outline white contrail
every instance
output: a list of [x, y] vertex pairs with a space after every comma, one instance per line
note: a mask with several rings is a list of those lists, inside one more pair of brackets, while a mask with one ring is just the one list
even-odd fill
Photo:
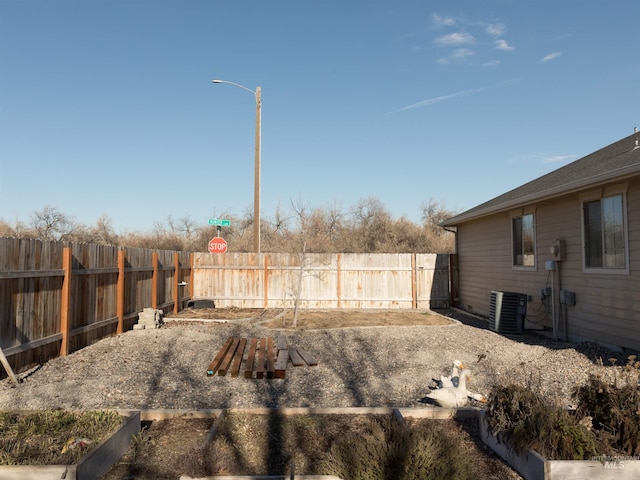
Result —
[[514, 83], [519, 80], [508, 80], [488, 87], [483, 87], [461, 91], [447, 95], [435, 97], [415, 103], [388, 113], [397, 113], [415, 108], [428, 106], [445, 101], [460, 98], [466, 96], [475, 94], [494, 88]]
[[415, 108], [428, 106], [445, 101], [454, 99], [481, 92], [486, 88], [478, 88], [474, 89], [466, 90], [447, 95], [432, 98], [415, 103], [404, 107], [395, 111], [398, 112], [404, 111]]

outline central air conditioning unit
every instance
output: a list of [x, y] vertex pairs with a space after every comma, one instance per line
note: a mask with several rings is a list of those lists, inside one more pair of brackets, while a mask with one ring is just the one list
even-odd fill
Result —
[[514, 292], [491, 291], [490, 302], [490, 308], [489, 327], [492, 331], [505, 334], [515, 334], [522, 333], [524, 329], [524, 320], [526, 316], [527, 300], [527, 295]]

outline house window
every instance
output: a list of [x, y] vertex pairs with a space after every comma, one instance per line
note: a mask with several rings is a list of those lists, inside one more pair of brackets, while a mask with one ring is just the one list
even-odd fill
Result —
[[520, 266], [531, 267], [535, 266], [535, 246], [534, 223], [534, 214], [527, 214], [512, 218], [513, 257], [513, 266]]
[[602, 269], [627, 269], [626, 234], [624, 211], [624, 198], [622, 193], [610, 196], [606, 196], [596, 200], [587, 201], [583, 202], [585, 268]]

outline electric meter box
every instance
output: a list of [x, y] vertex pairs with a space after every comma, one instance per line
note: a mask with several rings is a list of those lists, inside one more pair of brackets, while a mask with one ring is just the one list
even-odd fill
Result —
[[555, 239], [550, 248], [550, 253], [552, 254], [553, 260], [558, 261], [565, 261], [565, 250], [566, 246], [565, 244], [565, 240]]

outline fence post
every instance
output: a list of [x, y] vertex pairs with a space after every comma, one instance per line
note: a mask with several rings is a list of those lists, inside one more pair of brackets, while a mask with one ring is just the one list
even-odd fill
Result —
[[342, 287], [341, 266], [342, 254], [337, 254], [336, 264], [337, 268], [336, 274], [337, 274], [336, 284], [337, 292], [336, 291], [337, 299], [337, 308], [341, 308], [341, 293]]
[[174, 264], [173, 289], [174, 293], [173, 298], [174, 300], [173, 313], [176, 314], [179, 312], [180, 297], [179, 292], [179, 285], [180, 269], [179, 256], [178, 252], [174, 252], [173, 256]]
[[451, 306], [455, 308], [459, 308], [459, 300], [458, 293], [459, 287], [458, 264], [458, 254], [449, 254], [449, 290]]
[[70, 246], [68, 247], [63, 247], [62, 268], [64, 272], [63, 282], [61, 292], [61, 305], [60, 330], [62, 337], [60, 352], [60, 356], [66, 356], [69, 352], [69, 330], [70, 304], [71, 296], [70, 292], [71, 288], [72, 272], [72, 250]]
[[412, 301], [412, 308], [416, 310], [418, 305], [417, 298], [417, 274], [416, 270], [417, 266], [416, 255], [414, 252], [411, 256], [411, 279]]
[[263, 253], [263, 308], [268, 308], [269, 297], [268, 294], [268, 255]]
[[118, 335], [123, 333], [124, 321], [125, 290], [125, 254], [124, 250], [118, 250], [118, 265], [117, 294], [116, 307], [118, 322], [116, 332]]
[[154, 251], [152, 254], [152, 264], [153, 268], [152, 279], [152, 291], [151, 300], [153, 309], [157, 309], [158, 301], [158, 288], [159, 270], [158, 251]]
[[190, 264], [189, 285], [189, 298], [192, 299], [194, 294], [194, 281], [195, 277], [194, 272], [194, 252], [190, 253]]

